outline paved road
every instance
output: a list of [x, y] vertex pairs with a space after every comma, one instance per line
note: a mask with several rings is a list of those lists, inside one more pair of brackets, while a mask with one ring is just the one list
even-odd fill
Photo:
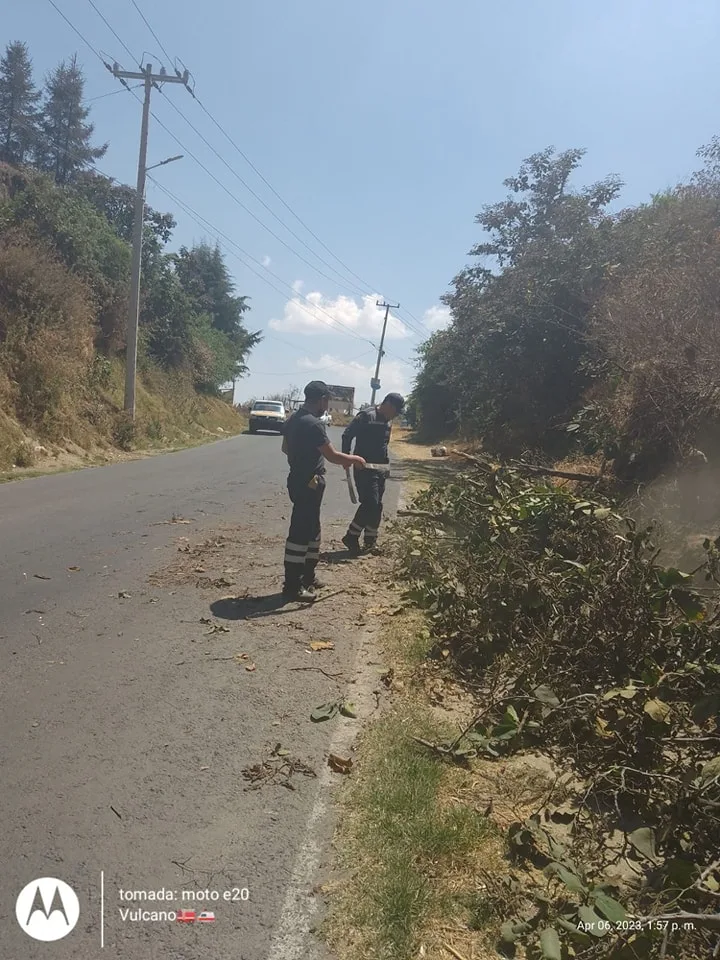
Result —
[[[0, 953], [12, 960], [117, 958], [137, 960], [292, 960], [316, 955], [316, 948], [295, 939], [282, 912], [320, 786], [310, 774], [320, 768], [334, 725], [308, 723], [311, 708], [338, 695], [344, 683], [307, 669], [309, 639], [335, 639], [336, 650], [323, 655], [323, 667], [351, 674], [358, 647], [357, 619], [367, 599], [343, 595], [311, 610], [282, 607], [277, 596], [288, 510], [284, 487], [285, 466], [276, 436], [245, 436], [165, 456], [0, 486], [0, 641], [3, 667], [0, 679], [0, 808], [3, 828], [0, 843]], [[39, 876], [66, 881], [78, 894], [81, 918], [70, 935], [51, 946], [34, 940], [21, 930], [14, 915], [20, 889]], [[325, 541], [336, 552], [350, 507], [341, 471], [330, 466], [325, 511]], [[287, 785], [265, 782], [255, 791], [242, 773], [263, 761], [280, 741], [298, 764]], [[189, 925], [165, 919], [134, 919], [139, 911], [191, 909], [213, 911], [216, 922]], [[328, 566], [331, 584], [356, 583], [364, 568], [361, 564]], [[182, 899], [183, 891], [207, 891], [212, 899]], [[245, 595], [266, 599], [234, 604], [222, 597]]]

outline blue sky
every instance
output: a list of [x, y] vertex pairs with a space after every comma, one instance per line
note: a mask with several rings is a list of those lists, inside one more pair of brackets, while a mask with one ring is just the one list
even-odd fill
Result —
[[[384, 390], [410, 388], [418, 333], [446, 322], [438, 301], [480, 234], [472, 219], [482, 206], [504, 197], [503, 179], [515, 172], [523, 158], [548, 145], [588, 148], [579, 180], [588, 182], [616, 172], [624, 179], [623, 205], [638, 203], [696, 169], [695, 149], [720, 131], [720, 72], [716, 66], [720, 5], [714, 0], [509, 0], [503, 4], [481, 0], [367, 0], [360, 4], [342, 0], [245, 0], [137, 0], [164, 47], [192, 70], [198, 97], [280, 195], [352, 274], [308, 234], [179, 85], [153, 96], [153, 112], [254, 215], [249, 214], [201, 169], [155, 121], [151, 121], [149, 164], [183, 151], [185, 159], [154, 172], [155, 179], [213, 225], [199, 225], [150, 182], [147, 202], [177, 215], [176, 244], [215, 238], [215, 228], [256, 259], [257, 276], [239, 261], [237, 248], [222, 240], [239, 292], [252, 297], [248, 325], [267, 334], [250, 358], [251, 375], [238, 385], [237, 399], [260, 396], [316, 377], [357, 387], [360, 402], [367, 399], [382, 315], [374, 305], [377, 296], [400, 301], [401, 309], [391, 324], [381, 379]], [[112, 92], [118, 84], [46, 0], [24, 0], [3, 10], [4, 40], [28, 41], [38, 77], [76, 50], [86, 71], [88, 99]], [[125, 92], [92, 102], [98, 139], [111, 143], [102, 171], [134, 185], [140, 120], [140, 105]], [[159, 64], [165, 57], [129, 0], [94, 0], [133, 56]], [[130, 56], [86, 0], [54, 0], [97, 50], [132, 70]], [[166, 101], [179, 107], [224, 159], [217, 158]], [[294, 233], [295, 237], [238, 180], [240, 176]], [[298, 237], [340, 273], [318, 261]], [[322, 277], [295, 252], [329, 276]]]

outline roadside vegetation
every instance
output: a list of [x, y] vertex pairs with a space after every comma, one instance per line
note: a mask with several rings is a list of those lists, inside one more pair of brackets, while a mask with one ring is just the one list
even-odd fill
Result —
[[175, 222], [172, 216], [146, 207], [139, 351], [140, 385], [137, 422], [125, 421], [118, 378], [125, 345], [134, 191], [99, 174], [93, 167], [107, 148], [93, 143], [93, 128], [84, 99], [84, 77], [76, 57], [62, 63], [49, 75], [42, 90], [35, 88], [28, 48], [23, 43], [10, 43], [0, 61], [0, 469], [24, 465], [49, 444], [88, 449], [104, 445], [124, 450], [199, 438], [206, 429], [239, 432], [245, 421], [219, 399], [222, 386], [245, 372], [247, 356], [260, 337], [246, 328], [247, 298], [237, 295], [220, 249], [201, 244], [173, 251], [170, 247]]
[[[446, 297], [452, 321], [421, 348], [418, 376], [409, 411], [417, 442], [440, 440], [459, 453], [439, 465], [414, 457], [407, 509], [397, 529], [394, 573], [405, 601], [405, 643], [394, 647], [402, 685], [360, 752], [360, 782], [350, 793], [339, 837], [340, 847], [374, 859], [356, 822], [374, 822], [367, 783], [383, 783], [385, 756], [405, 751], [397, 777], [420, 783], [424, 764], [435, 764], [438, 787], [428, 817], [441, 824], [446, 796], [486, 818], [486, 830], [463, 849], [459, 877], [452, 856], [431, 859], [431, 845], [418, 835], [406, 876], [416, 869], [438, 896], [403, 912], [405, 939], [367, 933], [383, 929], [381, 913], [353, 881], [340, 894], [352, 916], [364, 905], [366, 956], [408, 960], [414, 957], [660, 960], [719, 956], [720, 662], [720, 514], [716, 494], [720, 448], [720, 350], [717, 307], [720, 284], [720, 140], [700, 150], [701, 170], [637, 208], [615, 212], [621, 184], [615, 176], [584, 188], [576, 184], [583, 151], [538, 152], [505, 182], [511, 194], [477, 215], [485, 234]], [[389, 839], [377, 851], [376, 871], [391, 868], [396, 849]]]

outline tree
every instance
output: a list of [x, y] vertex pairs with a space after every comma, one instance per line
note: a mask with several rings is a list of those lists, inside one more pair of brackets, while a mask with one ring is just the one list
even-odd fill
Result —
[[0, 63], [0, 159], [10, 164], [19, 166], [24, 165], [31, 155], [36, 142], [38, 115], [37, 107], [40, 99], [40, 94], [34, 86], [32, 75], [32, 65], [27, 45], [23, 42], [12, 42], [6, 48], [5, 53]]
[[63, 61], [48, 77], [46, 81], [42, 120], [40, 126], [41, 139], [37, 146], [36, 161], [39, 168], [52, 174], [58, 184], [68, 184], [77, 178], [78, 174], [104, 155], [108, 144], [98, 147], [92, 146], [91, 141], [94, 131], [94, 125], [87, 122], [90, 110], [83, 105], [85, 79], [75, 54], [69, 62]]
[[585, 366], [587, 317], [606, 274], [612, 242], [612, 221], [604, 211], [620, 190], [620, 181], [613, 176], [577, 191], [568, 184], [584, 153], [581, 149], [557, 153], [549, 148], [524, 160], [517, 176], [505, 180], [511, 194], [502, 202], [486, 206], [476, 218], [489, 237], [471, 249], [470, 255], [492, 261], [466, 268], [454, 279], [453, 290], [442, 299], [451, 307], [453, 323], [444, 336], [432, 338], [426, 346], [415, 392], [422, 427], [434, 433], [456, 420], [467, 431], [484, 437], [488, 446], [499, 452], [514, 452], [567, 436], [560, 429], [579, 401], [589, 381]]
[[[228, 380], [247, 372], [246, 359], [250, 351], [261, 339], [260, 332], [250, 333], [243, 324], [243, 316], [250, 309], [247, 297], [235, 295], [235, 288], [219, 247], [202, 243], [190, 249], [183, 247], [174, 258], [176, 272], [183, 289], [189, 298], [198, 317], [208, 317], [212, 329], [224, 335], [231, 348], [234, 366], [226, 380]], [[206, 342], [211, 335], [203, 325], [201, 338]], [[216, 337], [212, 337], [212, 347], [219, 342]]]

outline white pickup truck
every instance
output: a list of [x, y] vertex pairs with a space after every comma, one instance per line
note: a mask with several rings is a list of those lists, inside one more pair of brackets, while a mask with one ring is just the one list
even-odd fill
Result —
[[249, 414], [249, 430], [251, 434], [261, 431], [272, 431], [282, 434], [287, 417], [284, 405], [281, 401], [259, 400], [254, 403]]

